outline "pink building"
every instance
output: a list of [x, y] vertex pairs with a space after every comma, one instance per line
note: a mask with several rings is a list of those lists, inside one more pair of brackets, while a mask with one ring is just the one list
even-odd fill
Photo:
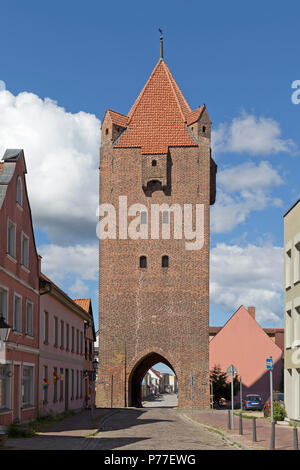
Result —
[[85, 377], [86, 364], [84, 343], [85, 339], [85, 324], [90, 324], [91, 320], [89, 312], [74, 301], [45, 275], [41, 274], [40, 279], [40, 340], [39, 387], [39, 409], [41, 415], [61, 413], [65, 411], [83, 408], [86, 404], [85, 399], [86, 394]]
[[8, 341], [0, 352], [0, 425], [9, 425], [13, 420], [21, 422], [33, 419], [37, 416], [38, 404], [38, 374], [39, 332], [39, 259], [36, 249], [30, 207], [27, 194], [25, 175], [26, 167], [23, 150], [17, 149], [10, 149], [5, 152], [3, 159], [0, 163], [0, 315], [4, 318], [11, 328]]
[[266, 370], [266, 358], [273, 357], [274, 369], [273, 376], [274, 390], [279, 391], [283, 384], [283, 329], [262, 329], [255, 319], [255, 308], [250, 306], [247, 311], [242, 305], [232, 316], [223, 327], [210, 327], [209, 359], [210, 371], [216, 366], [220, 366], [221, 370], [226, 372], [228, 367], [232, 364], [236, 367], [239, 377], [242, 377], [243, 391], [243, 396], [249, 393], [255, 393], [260, 394], [264, 399], [268, 399], [270, 394], [270, 382], [269, 371]]

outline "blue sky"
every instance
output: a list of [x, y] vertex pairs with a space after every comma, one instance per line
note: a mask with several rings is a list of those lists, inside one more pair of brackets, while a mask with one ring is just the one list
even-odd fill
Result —
[[[98, 132], [101, 120], [107, 107], [126, 114], [149, 76], [159, 57], [159, 26], [164, 30], [166, 62], [192, 109], [205, 102], [214, 126], [214, 157], [218, 165], [217, 204], [212, 210], [211, 259], [211, 325], [223, 325], [241, 303], [257, 306], [257, 318], [262, 326], [282, 326], [282, 276], [283, 213], [299, 198], [299, 140], [300, 106], [292, 103], [292, 82], [300, 78], [298, 51], [300, 3], [295, 1], [284, 2], [191, 1], [139, 2], [59, 1], [43, 2], [30, 0], [26, 1], [1, 1], [2, 22], [0, 32], [1, 55], [0, 78], [6, 85], [6, 96], [3, 100], [0, 139], [1, 153], [5, 147], [24, 147], [29, 169], [28, 184], [36, 226], [37, 243], [45, 260], [44, 269], [73, 297], [92, 296], [95, 318], [98, 310], [96, 273], [88, 270], [88, 261], [95, 262], [98, 253], [92, 252], [96, 242], [91, 214], [85, 221], [84, 204], [95, 215], [97, 202], [89, 188], [89, 179], [84, 167], [94, 172], [92, 188], [97, 188], [97, 155], [94, 150], [100, 143]], [[72, 155], [76, 155], [74, 182], [80, 182], [79, 194], [73, 196], [74, 185], [64, 189], [64, 180]], [[55, 271], [54, 260], [62, 257], [63, 247], [68, 247], [70, 258], [69, 267]], [[31, 141], [14, 127], [14, 122], [23, 123], [32, 127]], [[61, 206], [65, 190], [78, 208], [73, 212], [67, 204]], [[39, 178], [41, 174], [50, 175], [44, 198]], [[75, 263], [84, 254], [86, 261], [80, 268]], [[53, 122], [59, 114], [61, 121], [58, 129]], [[52, 200], [51, 191], [55, 191], [56, 199]], [[56, 135], [60, 131], [61, 135], [56, 143]]]

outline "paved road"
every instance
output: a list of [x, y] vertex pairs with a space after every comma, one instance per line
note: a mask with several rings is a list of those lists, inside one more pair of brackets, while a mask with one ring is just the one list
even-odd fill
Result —
[[63, 422], [57, 429], [41, 433], [38, 437], [27, 439], [9, 439], [7, 444], [17, 449], [26, 449], [37, 450], [42, 449], [57, 450], [61, 449], [96, 450], [192, 450], [203, 449], [226, 450], [234, 448], [223, 440], [221, 435], [207, 430], [202, 426], [191, 421], [180, 413], [177, 408], [171, 408], [176, 402], [176, 395], [163, 395], [161, 399], [147, 403], [146, 407], [139, 409], [133, 408], [129, 409], [115, 410], [114, 414], [109, 414], [102, 423], [101, 430], [93, 434], [84, 424], [81, 425], [82, 415]]

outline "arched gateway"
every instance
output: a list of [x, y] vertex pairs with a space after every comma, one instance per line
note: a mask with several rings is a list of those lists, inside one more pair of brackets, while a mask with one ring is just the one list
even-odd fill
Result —
[[140, 387], [143, 376], [156, 362], [163, 362], [175, 370], [178, 380], [178, 406], [201, 408], [209, 405], [208, 327], [209, 315], [209, 210], [215, 199], [215, 187], [216, 165], [211, 157], [210, 143], [211, 123], [205, 104], [192, 112], [162, 57], [155, 67], [148, 81], [127, 116], [110, 110], [106, 111], [102, 124], [102, 139], [100, 153], [100, 205], [100, 219], [98, 234], [100, 239], [99, 366], [96, 394], [97, 406], [113, 407], [136, 406], [140, 404]]

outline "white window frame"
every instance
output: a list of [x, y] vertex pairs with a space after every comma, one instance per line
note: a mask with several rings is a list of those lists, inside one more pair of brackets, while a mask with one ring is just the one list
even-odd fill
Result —
[[[21, 239], [21, 263], [25, 268], [29, 269], [29, 249], [30, 239], [22, 230]], [[26, 253], [24, 253], [24, 241], [27, 241], [27, 248]]]
[[[15, 291], [14, 295], [13, 306], [13, 330], [20, 333], [22, 332], [22, 296], [18, 294]], [[18, 330], [16, 323], [16, 313], [15, 309], [16, 305], [15, 301], [17, 297], [20, 301], [20, 321], [19, 319], [20, 324], [20, 328]]]
[[[4, 309], [0, 304], [0, 317], [2, 313], [4, 318], [8, 323], [9, 300], [9, 289], [6, 287], [0, 284], [0, 290], [7, 294], [5, 295], [6, 300], [4, 304], [5, 304]], [[4, 295], [2, 298], [4, 299]], [[3, 310], [1, 309], [3, 308]]]
[[[23, 187], [22, 180], [20, 176], [19, 175], [17, 179], [16, 190], [16, 201], [22, 208], [23, 206]], [[20, 192], [19, 190], [20, 187]]]
[[[16, 230], [17, 226], [8, 216], [7, 219], [7, 254], [13, 258], [16, 259]], [[11, 246], [11, 242], [9, 234], [10, 234], [10, 226], [13, 226], [14, 228], [14, 234], [13, 253], [10, 252]]]
[[[22, 408], [29, 408], [34, 407], [34, 391], [35, 373], [35, 369], [34, 365], [25, 363], [23, 363], [22, 372]], [[25, 389], [24, 380], [24, 369], [30, 369], [31, 371], [31, 379], [30, 395], [29, 400], [28, 402], [24, 402], [24, 393]]]
[[293, 302], [294, 306], [293, 315], [293, 342], [292, 346], [295, 347], [299, 347], [300, 345], [300, 297], [296, 297]]
[[[25, 315], [26, 319], [25, 332], [26, 335], [33, 337], [34, 323], [34, 303], [28, 299], [26, 301], [26, 308]], [[27, 308], [29, 304], [31, 307], [31, 331], [29, 331], [28, 326], [28, 319]]]

